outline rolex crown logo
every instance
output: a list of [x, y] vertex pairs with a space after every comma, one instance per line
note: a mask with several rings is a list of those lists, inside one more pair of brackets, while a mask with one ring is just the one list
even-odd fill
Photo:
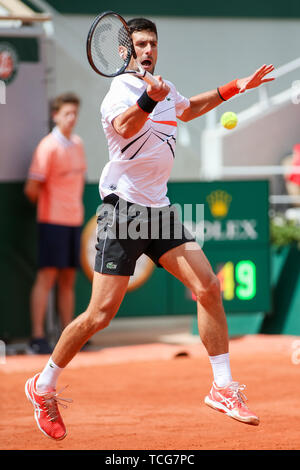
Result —
[[232, 200], [232, 197], [226, 191], [220, 190], [215, 190], [207, 196], [207, 200], [209, 205], [210, 210], [213, 216], [217, 218], [221, 218], [225, 217], [228, 213], [229, 207]]

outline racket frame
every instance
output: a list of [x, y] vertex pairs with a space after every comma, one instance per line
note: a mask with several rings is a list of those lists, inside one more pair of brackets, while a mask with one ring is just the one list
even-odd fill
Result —
[[[87, 57], [90, 65], [95, 72], [105, 77], [112, 78], [122, 74], [129, 73], [133, 74], [141, 78], [149, 84], [154, 86], [158, 84], [157, 80], [153, 77], [153, 75], [144, 69], [137, 59], [136, 52], [135, 53], [133, 42], [129, 31], [128, 26], [124, 18], [120, 15], [112, 11], [107, 11], [100, 14], [94, 19], [92, 24], [89, 30], [86, 43], [86, 47]], [[106, 74], [98, 69], [95, 64], [92, 56], [91, 49], [91, 44], [94, 32], [98, 24], [104, 17], [110, 15], [112, 15], [118, 18], [123, 25], [127, 32], [131, 42], [131, 52], [126, 59], [123, 66], [114, 74]], [[126, 70], [129, 64], [132, 57], [133, 57], [138, 68], [138, 71], [132, 70]]]

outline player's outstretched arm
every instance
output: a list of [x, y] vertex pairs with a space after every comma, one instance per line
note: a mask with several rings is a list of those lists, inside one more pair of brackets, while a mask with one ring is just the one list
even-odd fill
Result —
[[190, 98], [190, 106], [184, 110], [183, 114], [179, 118], [180, 120], [186, 122], [190, 121], [208, 112], [216, 107], [224, 101], [220, 96], [217, 90], [210, 90], [212, 91], [205, 92]]
[[190, 98], [190, 107], [185, 110], [179, 119], [185, 122], [187, 122], [208, 112], [237, 94], [242, 93], [249, 89], [255, 88], [263, 84], [274, 80], [274, 77], [265, 77], [274, 70], [274, 65], [263, 65], [251, 75], [247, 77], [235, 80], [215, 90], [203, 93]]

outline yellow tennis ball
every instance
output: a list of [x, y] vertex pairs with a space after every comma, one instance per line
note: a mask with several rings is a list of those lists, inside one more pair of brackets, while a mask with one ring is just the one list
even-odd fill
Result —
[[227, 129], [232, 129], [236, 127], [238, 120], [237, 115], [233, 112], [226, 112], [222, 115], [221, 120], [221, 124]]

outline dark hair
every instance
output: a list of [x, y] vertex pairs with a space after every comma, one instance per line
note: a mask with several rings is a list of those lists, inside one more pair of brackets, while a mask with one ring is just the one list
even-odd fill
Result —
[[129, 28], [130, 34], [131, 34], [137, 31], [143, 31], [145, 30], [153, 32], [157, 35], [155, 36], [158, 37], [156, 25], [151, 21], [147, 19], [143, 18], [133, 18], [127, 22], [127, 24]]
[[80, 98], [74, 93], [70, 92], [66, 92], [54, 98], [51, 104], [51, 109], [52, 113], [54, 112], [58, 112], [60, 109], [64, 104], [70, 104], [68, 103], [76, 104], [78, 107], [80, 104]]

